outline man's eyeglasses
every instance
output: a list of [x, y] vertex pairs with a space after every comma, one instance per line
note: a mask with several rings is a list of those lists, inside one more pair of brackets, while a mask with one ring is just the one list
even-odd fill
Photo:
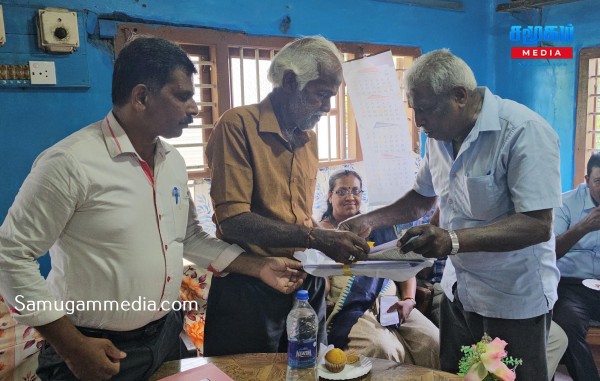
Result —
[[355, 196], [358, 196], [362, 194], [363, 192], [363, 190], [356, 188], [348, 189], [350, 188], [342, 188], [335, 191], [335, 193], [336, 195], [343, 197], [349, 195], [350, 193]]

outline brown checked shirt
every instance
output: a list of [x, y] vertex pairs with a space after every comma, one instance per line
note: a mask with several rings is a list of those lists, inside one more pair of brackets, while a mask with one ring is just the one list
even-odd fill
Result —
[[[314, 131], [308, 131], [306, 144], [293, 148], [284, 137], [273, 110], [270, 98], [268, 97], [258, 104], [234, 108], [225, 112], [217, 123], [209, 139], [206, 150], [207, 159], [212, 175], [211, 196], [215, 212], [213, 219], [217, 226], [217, 237], [223, 238], [219, 228], [221, 222], [231, 217], [248, 212], [252, 212], [271, 219], [294, 224], [302, 224], [308, 227], [312, 226], [312, 211], [318, 165], [318, 155], [317, 140]], [[281, 256], [292, 257], [294, 252], [301, 248], [278, 248], [260, 247], [242, 242], [236, 242], [249, 252], [264, 256]]]

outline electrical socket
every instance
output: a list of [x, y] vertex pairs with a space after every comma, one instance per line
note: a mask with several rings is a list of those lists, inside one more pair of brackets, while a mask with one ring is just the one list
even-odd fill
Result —
[[29, 61], [30, 79], [32, 85], [56, 85], [57, 82], [56, 77], [55, 62], [51, 61]]

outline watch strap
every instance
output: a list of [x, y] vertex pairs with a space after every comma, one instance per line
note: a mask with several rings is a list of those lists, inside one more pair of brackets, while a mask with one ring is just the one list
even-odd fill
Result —
[[458, 237], [455, 231], [451, 230], [448, 230], [448, 233], [451, 239], [452, 245], [452, 249], [450, 253], [450, 255], [454, 255], [458, 253], [460, 247], [458, 239]]

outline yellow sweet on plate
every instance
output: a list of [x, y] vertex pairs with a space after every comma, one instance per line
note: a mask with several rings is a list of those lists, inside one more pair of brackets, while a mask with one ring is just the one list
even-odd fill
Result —
[[341, 372], [344, 368], [346, 364], [347, 358], [346, 354], [339, 348], [334, 348], [327, 352], [325, 356], [325, 366], [327, 370], [333, 373], [337, 373]]

